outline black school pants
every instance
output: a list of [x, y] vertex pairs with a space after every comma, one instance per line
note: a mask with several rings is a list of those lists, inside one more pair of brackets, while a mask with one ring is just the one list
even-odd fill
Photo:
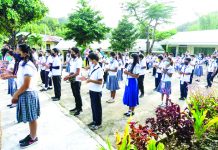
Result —
[[72, 83], [71, 81], [71, 87], [73, 95], [75, 99], [75, 106], [76, 104], [75, 108], [80, 111], [81, 109], [82, 111], [82, 100], [80, 91], [81, 87], [81, 82], [77, 81], [73, 81]]
[[45, 84], [45, 70], [41, 70], [40, 72], [40, 76], [43, 84]]
[[140, 75], [138, 79], [138, 87], [141, 93], [141, 95], [144, 95], [144, 75]]
[[158, 75], [159, 76], [155, 77], [155, 88], [157, 89], [161, 81], [162, 75], [161, 73], [157, 73]]
[[188, 86], [187, 82], [185, 82], [182, 84], [181, 80], [180, 82], [180, 88], [181, 98], [187, 98], [188, 92]]
[[94, 121], [95, 125], [101, 125], [102, 123], [102, 107], [101, 102], [102, 92], [99, 92], [89, 91], [91, 102], [91, 106], [93, 118], [93, 123]]
[[60, 98], [61, 96], [61, 76], [53, 76], [52, 78], [54, 87], [54, 91], [55, 95], [56, 98]]
[[208, 72], [207, 77], [207, 86], [211, 87], [212, 86], [212, 82], [213, 78], [212, 76], [213, 72]]
[[48, 86], [52, 86], [52, 81], [50, 77], [48, 77], [49, 71], [45, 71], [45, 88], [48, 88]]

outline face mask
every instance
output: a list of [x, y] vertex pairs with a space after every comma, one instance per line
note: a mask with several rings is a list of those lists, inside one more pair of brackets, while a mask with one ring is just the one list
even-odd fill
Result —
[[113, 61], [113, 57], [110, 57], [110, 62]]
[[74, 60], [76, 58], [75, 54], [71, 54], [71, 56]]
[[188, 65], [190, 63], [188, 62], [184, 62], [185, 65]]
[[55, 57], [56, 56], [53, 52], [52, 55], [52, 57]]
[[42, 54], [39, 54], [39, 57], [42, 57]]

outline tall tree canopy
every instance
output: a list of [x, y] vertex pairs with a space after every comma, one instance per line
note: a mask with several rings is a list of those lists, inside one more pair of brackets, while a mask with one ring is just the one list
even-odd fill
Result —
[[77, 43], [78, 46], [86, 46], [91, 43], [95, 41], [101, 42], [99, 41], [105, 38], [105, 34], [109, 32], [109, 28], [104, 25], [106, 24], [102, 23], [102, 21], [103, 17], [100, 14], [100, 12], [96, 11], [91, 8], [86, 0], [80, 0], [79, 3], [78, 9], [73, 13], [71, 14], [69, 18], [69, 22], [66, 24], [67, 30], [65, 35], [65, 39], [74, 39]]
[[134, 45], [135, 41], [138, 37], [137, 31], [134, 27], [134, 24], [130, 23], [126, 17], [119, 22], [119, 23], [117, 28], [112, 31], [112, 36], [110, 41], [111, 45], [111, 48], [115, 51], [125, 51], [127, 49], [131, 49]]
[[[169, 5], [164, 3], [159, 2], [151, 3], [147, 0], [136, 0], [132, 1], [132, 0], [125, 4], [125, 9], [129, 14], [130, 16], [135, 18], [136, 21], [138, 21], [139, 25], [146, 30], [147, 46], [147, 52], [150, 53], [153, 47], [155, 40], [156, 40], [155, 35], [157, 28], [160, 24], [168, 23], [168, 22], [172, 15], [173, 9], [174, 8]], [[149, 39], [149, 37], [152, 37], [152, 44], [150, 44]]]
[[0, 0], [0, 32], [4, 35], [8, 36], [10, 40], [9, 39], [9, 44], [10, 44], [14, 47], [15, 47], [17, 43], [16, 38], [16, 34], [27, 24], [31, 22], [39, 20], [43, 18], [47, 12], [48, 11], [47, 7], [43, 4], [41, 0]]

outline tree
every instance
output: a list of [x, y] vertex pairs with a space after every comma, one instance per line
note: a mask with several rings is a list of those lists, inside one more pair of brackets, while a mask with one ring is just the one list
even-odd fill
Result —
[[9, 37], [9, 43], [14, 49], [17, 44], [16, 37], [16, 36], [25, 25], [31, 22], [39, 20], [44, 17], [48, 10], [46, 6], [40, 1], [42, 0], [0, 0], [0, 32], [5, 35]]
[[[126, 3], [125, 8], [125, 10], [129, 13], [130, 17], [134, 17], [141, 27], [145, 29], [146, 33], [147, 45], [147, 53], [150, 53], [156, 40], [155, 34], [158, 26], [161, 24], [166, 23], [168, 23], [168, 21], [171, 17], [172, 15], [173, 9], [174, 8], [169, 5], [159, 2], [151, 3], [146, 0], [134, 0], [136, 1], [131, 1]], [[149, 37], [152, 37], [152, 42], [150, 45], [150, 41]]]
[[177, 30], [175, 29], [171, 29], [173, 30], [165, 31], [158, 31], [154, 34], [157, 34], [155, 36], [157, 41], [161, 41], [170, 37], [176, 34], [177, 32]]
[[43, 39], [41, 35], [37, 34], [33, 34], [29, 36], [27, 40], [27, 43], [32, 46], [36, 47], [40, 47], [41, 48], [42, 47]]
[[125, 51], [127, 49], [131, 49], [134, 45], [135, 41], [138, 37], [137, 31], [134, 27], [134, 24], [130, 23], [126, 17], [119, 22], [119, 23], [117, 28], [112, 31], [112, 36], [110, 41], [112, 49], [118, 51]]
[[100, 40], [104, 39], [107, 32], [109, 32], [109, 28], [104, 25], [106, 24], [102, 23], [102, 21], [103, 18], [98, 11], [96, 11], [91, 8], [86, 0], [80, 0], [78, 9], [73, 13], [71, 14], [69, 18], [69, 22], [66, 24], [67, 30], [65, 35], [65, 39], [74, 39], [77, 43], [78, 46], [86, 46], [91, 43], [95, 41], [100, 42]]

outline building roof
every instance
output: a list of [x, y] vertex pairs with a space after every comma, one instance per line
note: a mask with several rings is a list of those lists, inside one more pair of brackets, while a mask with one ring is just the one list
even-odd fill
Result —
[[66, 40], [62, 40], [54, 47], [59, 49], [62, 50], [68, 50], [68, 49], [76, 46], [76, 42], [74, 40], [70, 40], [64, 41]]
[[218, 30], [205, 30], [201, 31], [197, 31], [183, 32], [179, 32], [170, 38], [165, 40], [161, 41], [161, 45], [170, 45], [174, 46], [179, 45], [192, 45], [209, 46], [213, 46], [218, 45]]

